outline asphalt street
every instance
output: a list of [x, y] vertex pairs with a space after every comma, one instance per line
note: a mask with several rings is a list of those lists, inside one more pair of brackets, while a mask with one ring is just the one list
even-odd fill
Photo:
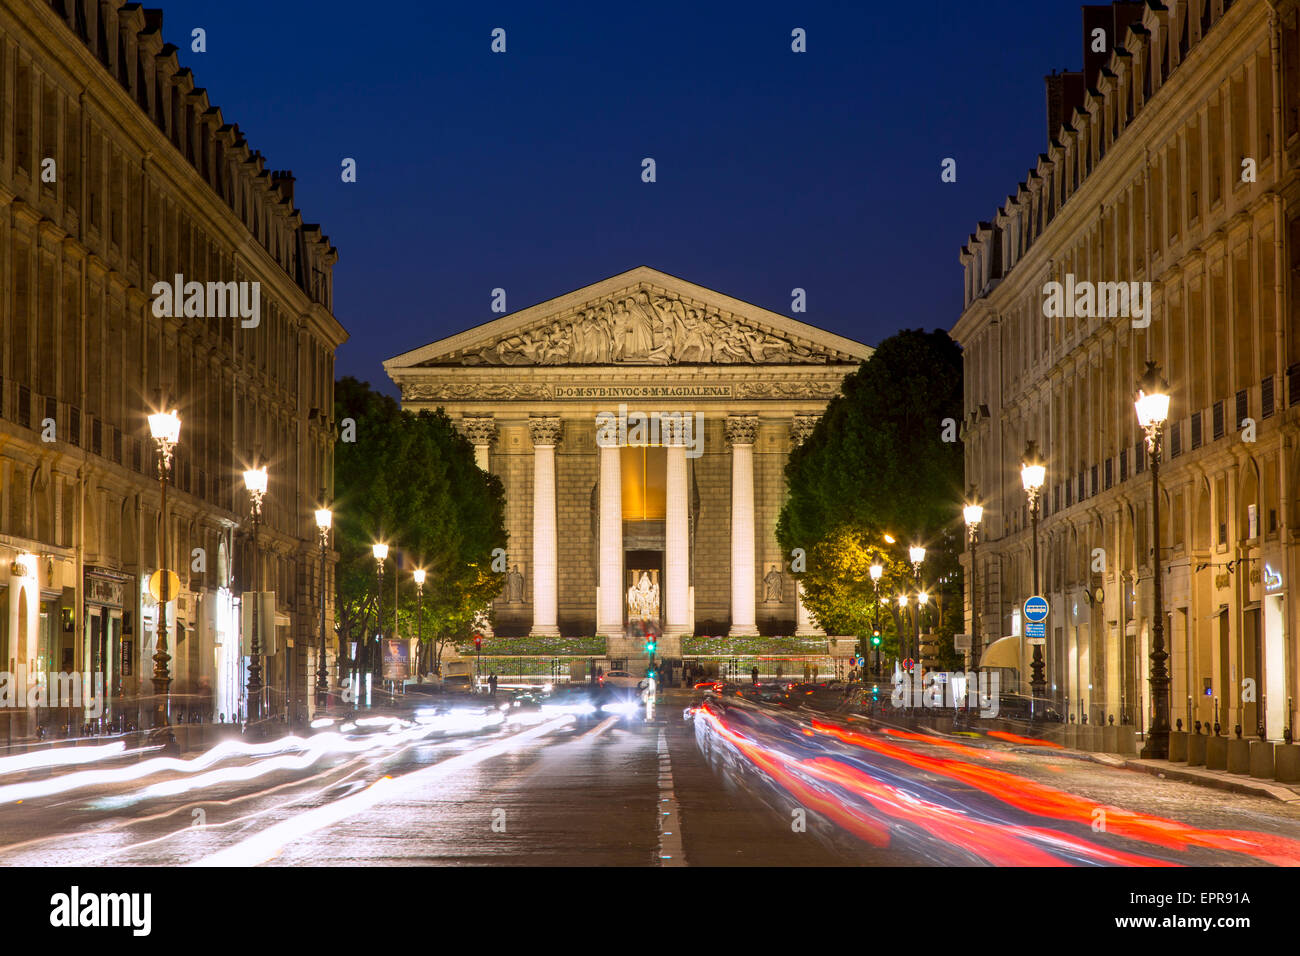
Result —
[[402, 720], [253, 748], [238, 742], [206, 755], [113, 754], [95, 763], [31, 769], [0, 761], [0, 866], [236, 865], [811, 866], [1045, 863], [1116, 865], [1191, 864], [1300, 864], [1300, 806], [1098, 765], [1030, 740], [921, 735], [874, 721], [835, 721], [818, 714], [715, 701], [689, 717], [682, 712], [700, 698], [681, 691], [663, 694], [653, 716], [541, 712], [521, 716], [509, 725], [428, 727]]

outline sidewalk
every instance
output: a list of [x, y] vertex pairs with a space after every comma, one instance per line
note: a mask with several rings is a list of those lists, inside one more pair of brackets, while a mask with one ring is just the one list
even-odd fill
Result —
[[1300, 805], [1300, 784], [1291, 784], [1251, 777], [1247, 775], [1216, 770], [1165, 760], [1147, 759], [1063, 748], [1063, 752], [1111, 767], [1131, 769], [1161, 778], [1196, 784], [1222, 790], [1267, 798]]

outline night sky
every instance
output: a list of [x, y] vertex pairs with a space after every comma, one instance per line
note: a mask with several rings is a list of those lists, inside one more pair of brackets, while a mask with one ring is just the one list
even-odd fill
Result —
[[[380, 367], [384, 359], [492, 319], [491, 289], [502, 286], [511, 312], [644, 264], [789, 316], [794, 286], [808, 290], [803, 321], [873, 345], [902, 327], [951, 328], [961, 309], [960, 247], [979, 219], [989, 219], [1046, 147], [1044, 74], [1081, 65], [1081, 5], [1067, 0], [901, 0], [895, 3], [687, 3], [461, 4], [162, 0], [164, 33], [228, 122], [237, 122], [271, 169], [292, 169], [303, 219], [320, 223], [341, 256], [334, 270], [335, 313], [353, 337], [338, 352], [336, 369], [396, 393]], [[940, 182], [940, 162], [949, 155], [959, 161], [956, 184]], [[357, 183], [340, 182], [342, 158], [357, 159]], [[207, 30], [207, 53], [190, 52], [190, 30]], [[807, 30], [807, 53], [790, 52], [793, 28]], [[491, 53], [491, 30], [506, 29], [507, 53]], [[656, 159], [657, 183], [641, 182], [642, 158]]]

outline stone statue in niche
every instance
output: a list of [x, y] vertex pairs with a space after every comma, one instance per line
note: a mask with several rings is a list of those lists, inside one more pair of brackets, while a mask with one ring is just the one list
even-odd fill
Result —
[[773, 565], [770, 570], [764, 578], [765, 588], [764, 603], [782, 603], [784, 599], [784, 576], [777, 565]]
[[506, 603], [523, 603], [525, 582], [517, 564], [506, 574]]
[[649, 573], [642, 571], [639, 579], [627, 591], [627, 610], [630, 618], [636, 620], [653, 620], [659, 618], [659, 587], [657, 583], [651, 583]]

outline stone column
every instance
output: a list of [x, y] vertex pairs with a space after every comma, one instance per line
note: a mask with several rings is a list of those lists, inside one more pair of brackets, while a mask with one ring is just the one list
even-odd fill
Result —
[[[825, 631], [818, 626], [803, 602], [803, 590], [801, 582], [796, 578], [795, 599], [796, 625], [795, 635], [813, 637], [825, 636]], [[792, 444], [796, 447], [800, 446], [811, 434], [819, 418], [815, 415], [795, 415], [792, 420], [791, 427]]]
[[795, 602], [796, 618], [796, 627], [795, 636], [819, 637], [825, 635], [825, 631], [819, 627], [803, 602], [803, 590], [801, 582], [796, 580]]
[[[490, 471], [490, 447], [496, 436], [496, 425], [493, 417], [462, 417], [459, 429], [474, 446], [476, 464], [483, 472]], [[494, 637], [489, 614], [490, 604], [475, 614], [473, 626], [475, 631], [485, 637]]]
[[534, 467], [533, 552], [533, 624], [530, 636], [558, 636], [558, 553], [556, 499], [555, 450], [561, 435], [561, 423], [559, 418], [529, 418], [529, 428], [535, 451]]
[[615, 640], [623, 635], [623, 533], [621, 467], [621, 448], [616, 441], [599, 447], [600, 468], [599, 491], [599, 582], [596, 633]]
[[667, 419], [666, 450], [666, 495], [664, 573], [665, 622], [661, 634], [666, 647], [665, 656], [680, 656], [680, 635], [693, 633], [694, 623], [690, 612], [689, 591], [689, 499], [685, 439], [685, 429], [693, 422]]
[[461, 431], [474, 446], [476, 463], [481, 470], [488, 471], [490, 466], [490, 447], [496, 436], [496, 425], [494, 419], [490, 417], [464, 417], [461, 421]]
[[731, 637], [758, 634], [755, 610], [755, 537], [753, 463], [753, 447], [756, 437], [758, 421], [757, 416], [729, 416], [726, 420], [726, 439], [732, 449], [731, 572]]

